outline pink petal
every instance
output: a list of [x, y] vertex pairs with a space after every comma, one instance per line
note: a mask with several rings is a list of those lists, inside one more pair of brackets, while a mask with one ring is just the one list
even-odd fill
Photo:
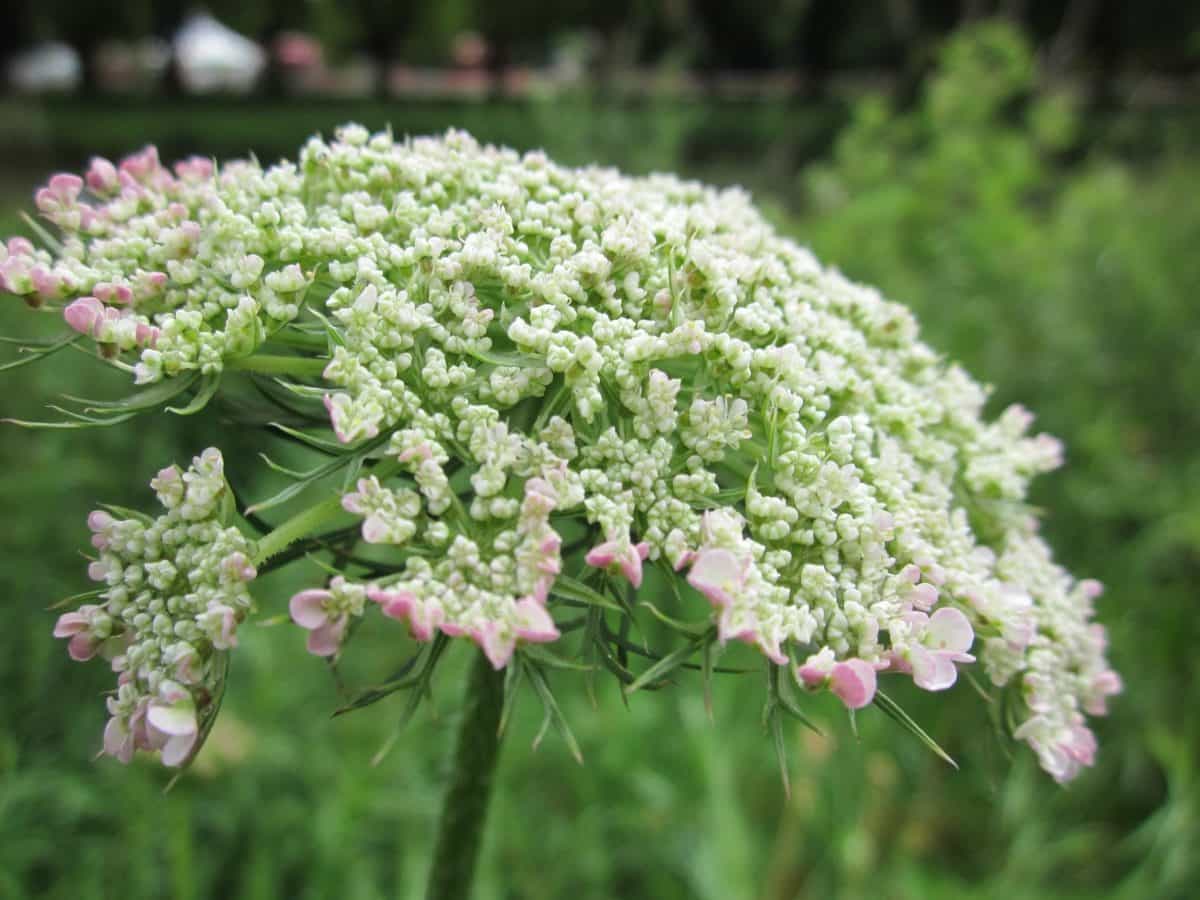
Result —
[[503, 636], [495, 622], [488, 622], [476, 639], [488, 659], [496, 670], [503, 669], [511, 659], [515, 645], [515, 639], [513, 635]]
[[89, 624], [87, 617], [78, 612], [68, 612], [63, 614], [58, 618], [53, 633], [54, 638], [64, 638], [73, 636], [88, 628]]
[[64, 308], [63, 314], [66, 322], [72, 329], [84, 335], [95, 336], [97, 328], [104, 319], [105, 309], [99, 300], [94, 297], [84, 297], [76, 300]]
[[127, 764], [131, 761], [134, 750], [134, 742], [132, 733], [123, 721], [116, 717], [109, 719], [104, 729], [103, 742], [103, 747], [105, 754], [116, 758], [121, 762]]
[[92, 659], [96, 654], [101, 643], [88, 632], [80, 632], [73, 636], [68, 643], [68, 654], [74, 661], [86, 661]]
[[957, 669], [953, 661], [945, 653], [938, 651], [929, 651], [922, 647], [912, 647], [911, 652], [911, 664], [914, 683], [923, 689], [931, 691], [939, 691], [948, 689], [957, 681]]
[[529, 597], [519, 601], [515, 606], [515, 632], [517, 637], [534, 643], [552, 642], [560, 637], [560, 633], [548, 611], [541, 605]]
[[323, 657], [333, 656], [339, 649], [347, 623], [346, 617], [342, 616], [335, 620], [326, 623], [310, 631], [306, 645], [309, 653]]
[[852, 659], [835, 664], [830, 676], [830, 689], [850, 709], [863, 708], [872, 702], [877, 682], [874, 666], [860, 659]]
[[693, 560], [687, 579], [688, 583], [708, 599], [715, 606], [723, 607], [732, 604], [734, 595], [740, 590], [744, 578], [742, 565], [731, 552], [723, 549], [707, 549], [699, 552]]
[[166, 705], [152, 703], [147, 713], [147, 720], [150, 726], [166, 735], [175, 736], [194, 735], [197, 730], [197, 725], [194, 708], [189, 704], [182, 703]]
[[590, 550], [585, 557], [585, 563], [590, 566], [601, 568], [606, 567], [614, 562], [620, 549], [616, 541], [608, 541], [598, 545]]
[[974, 638], [973, 629], [967, 617], [958, 609], [951, 607], [943, 607], [934, 612], [929, 620], [923, 642], [933, 650], [945, 650], [957, 653], [964, 653], [971, 648]]
[[424, 641], [432, 639], [435, 631], [442, 624], [445, 615], [443, 609], [438, 605], [428, 603], [416, 604], [410, 616], [410, 627], [413, 637], [418, 640]]
[[635, 589], [640, 588], [643, 580], [642, 561], [645, 558], [635, 546], [630, 546], [620, 557], [619, 563], [622, 573]]
[[171, 736], [163, 745], [161, 759], [164, 766], [175, 767], [181, 765], [187, 761], [191, 754], [197, 739], [196, 733]]
[[296, 594], [290, 599], [289, 610], [291, 617], [296, 624], [311, 631], [327, 624], [329, 620], [329, 615], [325, 608], [325, 602], [333, 597], [329, 590], [316, 589], [309, 589]]

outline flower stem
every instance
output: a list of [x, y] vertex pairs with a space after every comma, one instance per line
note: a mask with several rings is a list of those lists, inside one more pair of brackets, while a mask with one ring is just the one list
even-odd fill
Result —
[[491, 787], [500, 747], [499, 725], [503, 704], [503, 673], [493, 669], [485, 655], [479, 651], [473, 664], [465, 695], [451, 779], [443, 804], [436, 846], [427, 884], [426, 900], [465, 900], [469, 897], [478, 854], [483, 834]]
[[257, 543], [253, 561], [258, 566], [296, 541], [309, 535], [327, 520], [333, 517], [342, 510], [340, 497], [334, 497], [296, 514], [262, 537]]

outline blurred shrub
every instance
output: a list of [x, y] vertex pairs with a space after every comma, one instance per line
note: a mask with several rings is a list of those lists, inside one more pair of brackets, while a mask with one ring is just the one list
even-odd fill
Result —
[[1200, 309], [1194, 295], [1200, 280], [1200, 207], [1188, 200], [1200, 182], [1200, 160], [1178, 154], [1135, 168], [1097, 152], [1068, 168], [1063, 162], [1082, 125], [1071, 96], [1038, 91], [1032, 54], [1017, 31], [991, 22], [948, 42], [916, 108], [902, 111], [875, 97], [859, 103], [828, 164], [811, 169], [802, 180], [809, 206], [799, 234], [824, 258], [914, 308], [931, 341], [996, 386], [995, 409], [1020, 399], [1039, 414], [1039, 425], [1068, 441], [1068, 467], [1042, 483], [1039, 497], [1052, 512], [1046, 527], [1064, 565], [1107, 583], [1101, 616], [1112, 624], [1115, 664], [1127, 677], [1127, 691], [1102, 729], [1101, 767], [1060, 798], [1037, 789], [1021, 800], [1022, 813], [983, 846], [1012, 853], [1033, 835], [1045, 835], [1033, 873], [1061, 884], [1075, 853], [1051, 863], [1047, 854], [1074, 841], [1092, 861], [1088, 871], [1070, 870], [1072, 881], [1124, 875], [1134, 896], [1182, 896], [1200, 872], [1193, 848], [1200, 844], [1200, 715], [1182, 699], [1200, 692], [1200, 665], [1192, 649], [1200, 635], [1195, 588], [1200, 581], [1200, 354]]

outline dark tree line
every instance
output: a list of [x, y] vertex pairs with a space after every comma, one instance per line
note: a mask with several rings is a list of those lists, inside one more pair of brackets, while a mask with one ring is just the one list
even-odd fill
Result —
[[[1098, 73], [1134, 70], [1176, 75], [1194, 73], [1200, 65], [1200, 4], [1173, 0], [739, 0], [426, 0], [210, 0], [204, 5], [216, 18], [261, 41], [286, 28], [314, 31], [334, 54], [360, 52], [381, 60], [400, 59], [415, 63], [445, 63], [454, 34], [471, 29], [487, 37], [497, 64], [544, 62], [556, 35], [584, 29], [595, 36], [600, 65], [674, 63], [698, 69], [793, 69], [817, 80], [829, 72], [851, 69], [911, 69], [941, 36], [964, 22], [998, 14], [1020, 22], [1053, 67], [1083, 69]], [[15, 0], [8, 5], [7, 28], [0, 32], [0, 52], [7, 54], [41, 40], [56, 39], [70, 43], [87, 56], [101, 41], [170, 34], [196, 5], [186, 0]]]

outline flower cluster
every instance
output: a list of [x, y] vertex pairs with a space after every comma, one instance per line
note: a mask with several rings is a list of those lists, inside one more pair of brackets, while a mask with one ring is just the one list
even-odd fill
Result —
[[54, 636], [67, 639], [71, 658], [83, 661], [102, 654], [119, 677], [116, 692], [106, 700], [111, 717], [104, 733], [104, 751], [127, 763], [136, 749], [161, 752], [163, 764], [178, 767], [194, 753], [203, 726], [222, 687], [227, 652], [237, 644], [236, 629], [252, 605], [246, 584], [256, 576], [248, 542], [237, 529], [221, 525], [230, 510], [221, 454], [211, 447], [196, 458], [186, 473], [173, 465], [160, 471], [151, 484], [167, 512], [155, 519], [139, 516], [120, 519], [103, 510], [92, 512], [87, 521], [100, 557], [89, 565], [89, 577], [102, 584], [96, 602], [59, 616]]
[[[1027, 710], [1019, 729], [1052, 774], [1065, 780], [1091, 761], [1095, 745], [1083, 715], [1099, 713], [1120, 682], [1104, 660], [1103, 630], [1091, 623], [1094, 588], [1055, 567], [1024, 501], [1030, 479], [1062, 462], [1057, 440], [1029, 433], [1032, 416], [1019, 406], [985, 419], [986, 390], [923, 343], [908, 310], [820, 265], [808, 251], [776, 233], [740, 190], [718, 190], [667, 176], [630, 178], [608, 169], [558, 167], [543, 155], [482, 146], [464, 133], [402, 141], [347, 125], [332, 142], [313, 137], [293, 164], [183, 162], [170, 173], [149, 150], [114, 165], [97, 159], [84, 178], [55, 176], [36, 202], [65, 237], [57, 255], [10, 241], [0, 272], [7, 288], [36, 303], [64, 302], [67, 323], [113, 353], [134, 353], [139, 382], [195, 369], [214, 373], [294, 327], [330, 335], [318, 354], [325, 408], [336, 439], [347, 445], [378, 438], [374, 469], [343, 497], [344, 509], [363, 518], [361, 537], [394, 553], [394, 573], [358, 584], [344, 577], [293, 598], [291, 611], [315, 654], [334, 655], [368, 598], [423, 640], [439, 631], [474, 639], [500, 668], [519, 644], [559, 638], [550, 610], [564, 566], [613, 590], [642, 590], [644, 569], [655, 565], [712, 604], [720, 641], [745, 641], [810, 689], [830, 689], [852, 709], [871, 703], [879, 676], [904, 675], [926, 690], [946, 690], [977, 656], [995, 685], [1017, 685]], [[565, 550], [567, 528], [589, 532]]]

